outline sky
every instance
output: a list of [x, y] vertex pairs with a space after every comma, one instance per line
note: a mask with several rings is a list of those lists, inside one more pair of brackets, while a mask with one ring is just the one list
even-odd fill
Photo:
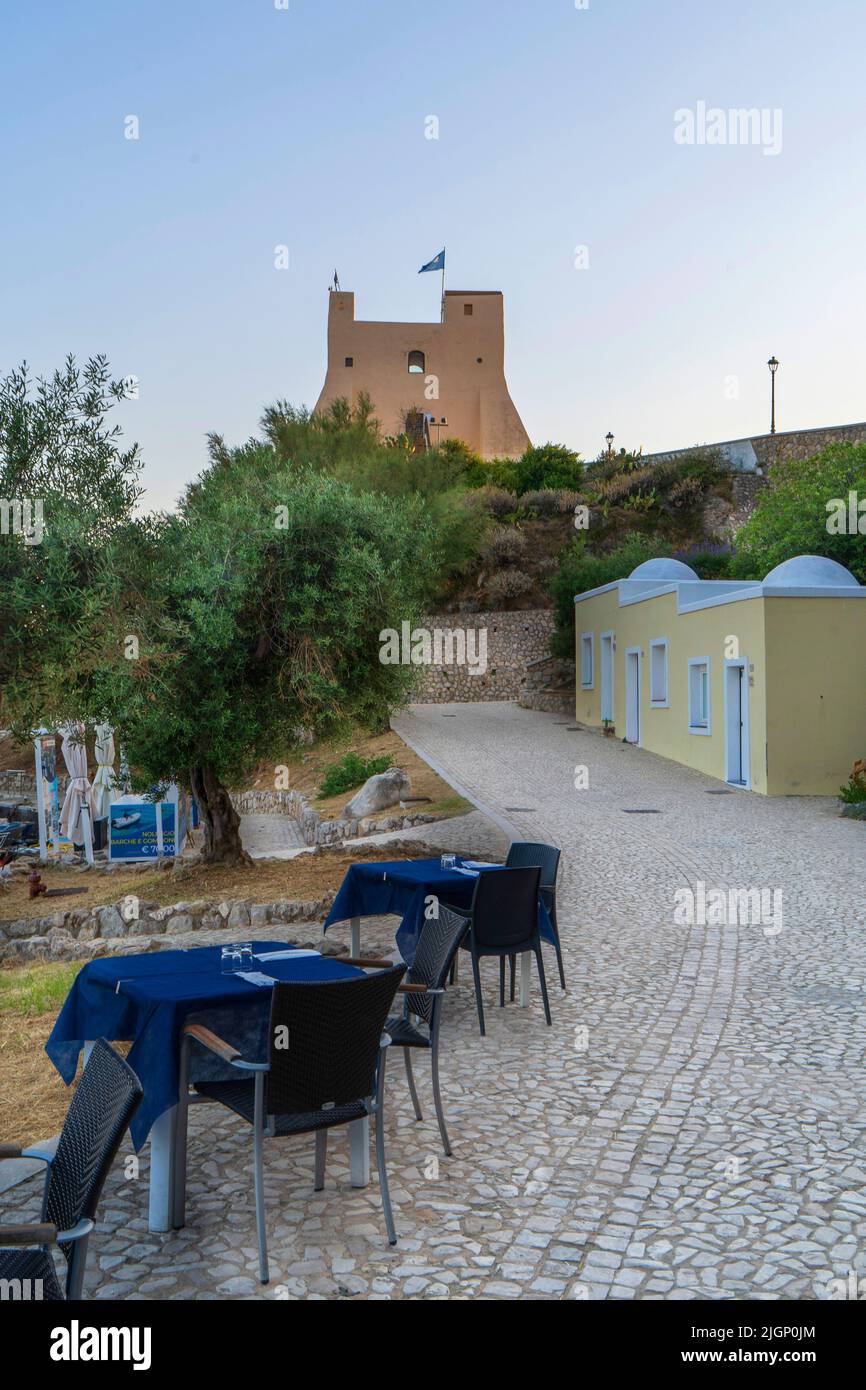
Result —
[[[866, 93], [862, 79], [866, 13], [862, 0], [727, 0], [525, 0], [141, 0], [49, 0], [4, 9], [0, 107], [5, 206], [0, 223], [0, 373], [26, 358], [35, 374], [49, 373], [67, 356], [106, 353], [116, 376], [136, 376], [139, 394], [116, 412], [127, 436], [141, 443], [147, 506], [168, 507], [206, 464], [205, 435], [212, 430], [239, 444], [256, 432], [263, 408], [277, 399], [313, 406], [324, 381], [327, 289], [335, 268], [365, 319], [437, 320], [440, 280], [417, 269], [447, 244], [449, 286], [504, 291], [507, 373], [511, 393], [533, 442], [560, 441], [594, 458], [612, 430], [616, 446], [652, 451], [745, 436], [769, 428], [769, 356], [776, 354], [778, 429], [852, 422], [865, 418], [863, 351]], [[707, 109], [753, 108], [765, 113], [764, 135], [740, 144], [732, 121], [698, 124], [699, 103]], [[279, 246], [288, 247], [288, 269], [274, 264]]]

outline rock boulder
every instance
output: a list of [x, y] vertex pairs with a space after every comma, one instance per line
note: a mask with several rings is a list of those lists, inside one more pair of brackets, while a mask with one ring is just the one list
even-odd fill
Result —
[[370, 816], [391, 806], [398, 804], [411, 790], [411, 784], [408, 776], [401, 768], [391, 768], [384, 772], [370, 777], [345, 807], [344, 815], [349, 818], [355, 820]]

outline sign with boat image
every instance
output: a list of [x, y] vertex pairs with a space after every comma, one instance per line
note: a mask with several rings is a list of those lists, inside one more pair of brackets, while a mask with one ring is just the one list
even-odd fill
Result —
[[181, 853], [186, 837], [187, 822], [186, 799], [180, 792], [176, 784], [171, 784], [160, 801], [150, 801], [137, 794], [128, 793], [116, 799], [110, 807], [109, 828], [109, 859], [115, 861], [171, 857]]

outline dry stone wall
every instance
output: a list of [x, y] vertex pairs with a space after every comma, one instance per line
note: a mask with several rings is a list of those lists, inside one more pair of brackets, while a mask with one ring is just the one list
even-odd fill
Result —
[[[270, 926], [322, 922], [335, 896], [332, 892], [312, 901], [285, 900], [258, 904], [251, 899], [234, 899], [215, 904], [204, 901], [181, 901], [166, 907], [127, 896], [103, 907], [63, 909], [41, 918], [0, 919], [0, 959], [20, 964], [36, 960], [86, 960], [108, 954], [155, 950], [186, 943], [181, 938], [224, 932], [263, 929]], [[339, 945], [325, 942], [316, 947], [328, 954], [340, 952]]]
[[[418, 675], [412, 699], [420, 703], [473, 702], [518, 699], [523, 682], [527, 664], [548, 655], [554, 620], [551, 610], [538, 609], [512, 612], [498, 611], [429, 615], [419, 624], [430, 631], [441, 630], [486, 632], [486, 670], [473, 675], [466, 664], [431, 664], [418, 667]], [[477, 636], [475, 647], [470, 649], [479, 652]]]
[[239, 815], [252, 814], [283, 814], [295, 819], [300, 827], [305, 844], [309, 846], [339, 844], [346, 840], [377, 833], [407, 829], [417, 825], [432, 822], [435, 818], [432, 814], [424, 812], [403, 813], [398, 807], [395, 814], [364, 817], [357, 819], [346, 817], [330, 820], [323, 818], [299, 791], [248, 790], [231, 792], [232, 804]]

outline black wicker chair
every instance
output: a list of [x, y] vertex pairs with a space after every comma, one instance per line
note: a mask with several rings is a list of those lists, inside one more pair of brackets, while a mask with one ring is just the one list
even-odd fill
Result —
[[[510, 846], [506, 860], [506, 867], [539, 867], [541, 871], [540, 887], [539, 892], [548, 912], [552, 927], [561, 988], [565, 990], [566, 986], [556, 910], [556, 883], [561, 851], [557, 847], [543, 843], [514, 841]], [[515, 960], [513, 955], [510, 961], [510, 999], [515, 999]]]
[[[413, 1048], [430, 1050], [431, 1056], [431, 1076], [435, 1109], [445, 1154], [450, 1157], [452, 1152], [442, 1106], [439, 1079], [439, 1047], [442, 1006], [446, 979], [460, 944], [468, 929], [466, 917], [440, 903], [437, 917], [426, 921], [421, 932], [413, 962], [399, 991], [404, 995], [402, 1016], [389, 1018], [385, 1026], [393, 1045], [403, 1050], [407, 1079], [416, 1120], [423, 1120], [412, 1068], [411, 1053]], [[388, 968], [393, 962], [360, 958], [350, 962], [367, 968]]]
[[384, 1151], [384, 1101], [385, 1049], [391, 1041], [383, 1028], [406, 966], [401, 965], [373, 975], [333, 981], [274, 984], [271, 1004], [268, 1061], [252, 1062], [201, 1024], [187, 1024], [182, 1047], [174, 1179], [175, 1227], [183, 1224], [189, 1091], [189, 1053], [193, 1044], [201, 1045], [241, 1072], [253, 1073], [250, 1078], [194, 1083], [196, 1097], [225, 1105], [253, 1127], [255, 1201], [261, 1283], [269, 1281], [264, 1209], [263, 1138], [315, 1133], [315, 1191], [324, 1188], [327, 1129], [374, 1115], [379, 1183], [389, 1243], [396, 1244]]
[[[41, 1282], [41, 1298], [48, 1301], [81, 1299], [89, 1234], [94, 1230], [96, 1208], [107, 1175], [126, 1129], [142, 1098], [143, 1089], [134, 1071], [102, 1038], [95, 1043], [72, 1099], [54, 1155], [35, 1147], [23, 1150], [11, 1145], [0, 1145], [0, 1158], [38, 1158], [48, 1164], [40, 1223], [0, 1227], [0, 1246], [30, 1247], [22, 1249], [0, 1248], [0, 1280]], [[65, 1293], [61, 1286], [50, 1249], [57, 1244], [67, 1263]]]
[[537, 867], [523, 868], [503, 868], [494, 872], [481, 872], [476, 881], [471, 908], [467, 911], [451, 908], [466, 919], [469, 929], [461, 945], [471, 952], [477, 1009], [481, 1035], [485, 1036], [485, 1030], [479, 966], [479, 961], [486, 956], [498, 957], [500, 962], [500, 1005], [504, 1005], [504, 972], [506, 959], [532, 950], [536, 958], [546, 1020], [550, 1026], [551, 1020], [538, 924], [538, 906], [540, 871]]

